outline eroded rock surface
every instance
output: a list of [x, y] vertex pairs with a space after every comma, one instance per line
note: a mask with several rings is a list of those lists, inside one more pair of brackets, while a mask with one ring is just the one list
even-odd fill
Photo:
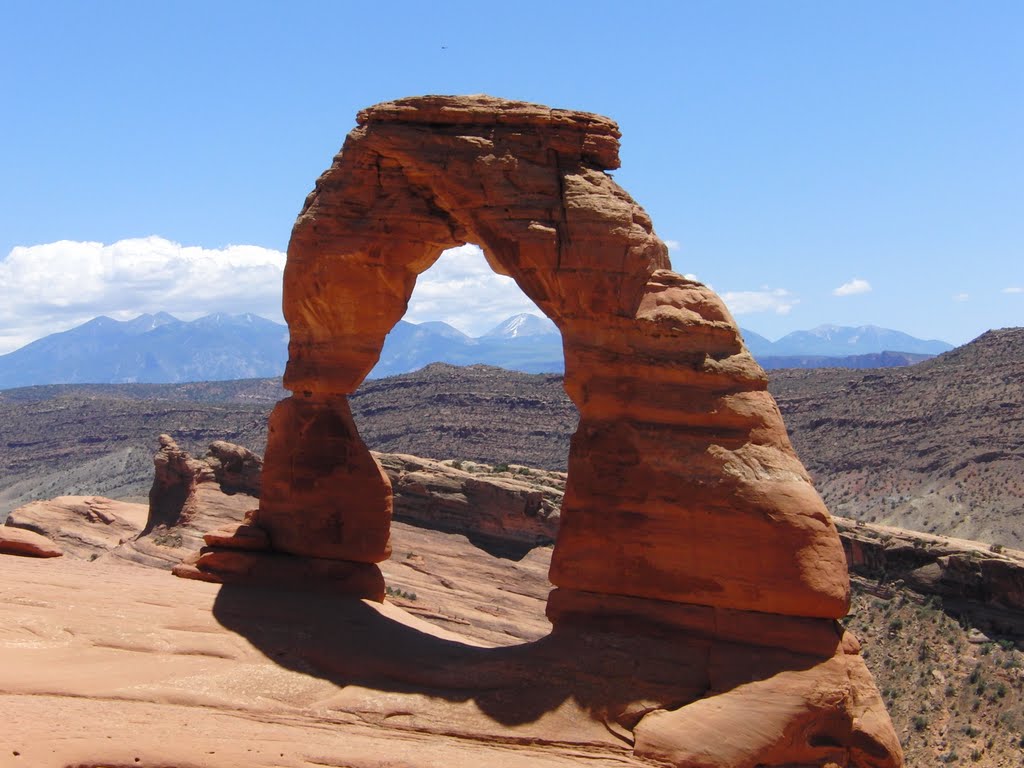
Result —
[[154, 480], [150, 491], [148, 513], [145, 525], [141, 533], [110, 552], [110, 557], [169, 570], [203, 547], [205, 534], [211, 530], [234, 524], [243, 519], [246, 512], [256, 508], [259, 499], [244, 490], [259, 488], [259, 457], [242, 447], [221, 441], [212, 442], [207, 457], [197, 458], [180, 448], [170, 435], [160, 435], [160, 448], [154, 456]]
[[147, 515], [147, 506], [94, 496], [61, 496], [53, 499], [33, 502], [13, 510], [5, 525], [35, 532], [57, 543], [62, 551], [69, 556], [84, 559], [93, 559], [137, 536], [144, 526]]
[[[633, 628], [597, 623], [567, 627], [528, 643], [493, 648], [425, 622], [394, 605], [275, 590], [249, 589], [170, 579], [162, 571], [61, 558], [46, 563], [27, 558], [0, 558], [0, 713], [6, 728], [0, 765], [64, 768], [70, 765], [193, 765], [220, 768], [242, 765], [304, 768], [341, 763], [376, 768], [387, 766], [643, 766], [668, 762], [690, 766], [753, 766], [750, 746], [772, 741], [773, 754], [800, 754], [808, 765], [885, 765], [881, 759], [844, 761], [843, 750], [832, 743], [853, 734], [859, 750], [878, 754], [893, 746], [871, 740], [876, 724], [846, 717], [819, 717], [838, 698], [851, 715], [872, 713], [856, 696], [871, 691], [870, 682], [846, 679], [850, 647], [843, 650], [839, 636], [804, 631], [802, 643], [786, 650], [774, 646], [778, 632], [757, 644], [725, 644], [695, 627], [688, 633], [662, 623]], [[716, 694], [694, 710], [679, 705], [679, 697], [700, 698], [711, 684]], [[823, 646], [838, 646], [835, 655], [819, 659]], [[718, 694], [731, 704], [727, 711], [714, 707]], [[511, 588], [510, 573], [491, 589]], [[461, 587], [472, 589], [468, 570]]]
[[417, 277], [448, 247], [476, 241], [497, 273], [510, 275], [562, 331], [566, 356], [565, 385], [581, 416], [569, 455], [569, 477], [551, 580], [562, 588], [832, 619], [844, 615], [849, 598], [842, 551], [826, 510], [793, 452], [761, 367], [750, 357], [725, 306], [708, 288], [671, 271], [667, 251], [646, 214], [605, 171], [618, 167], [618, 127], [602, 116], [477, 96], [413, 98], [364, 109], [331, 168], [320, 177], [293, 229], [285, 275], [284, 308], [292, 336], [285, 385], [296, 394], [279, 405], [271, 419], [263, 493], [255, 523], [267, 529], [276, 549], [300, 556], [376, 563], [388, 557], [387, 528], [393, 496], [360, 438], [346, 401], [375, 363], [386, 335], [403, 314]]

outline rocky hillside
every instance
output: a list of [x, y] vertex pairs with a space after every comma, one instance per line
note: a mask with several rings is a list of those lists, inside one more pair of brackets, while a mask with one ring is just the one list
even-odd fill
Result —
[[770, 386], [779, 403], [794, 443], [831, 510], [840, 515], [927, 532], [945, 534], [1014, 547], [1024, 547], [1024, 328], [990, 331], [969, 344], [912, 367], [869, 371], [773, 371]]
[[176, 434], [188, 450], [203, 450], [213, 440], [226, 439], [263, 451], [270, 403], [244, 401], [203, 403], [149, 398], [127, 399], [121, 387], [103, 396], [90, 387], [80, 391], [73, 388], [39, 388], [34, 399], [18, 389], [4, 393], [0, 403], [0, 519], [13, 508], [29, 501], [63, 495], [94, 494], [118, 498], [144, 497], [152, 480], [152, 455], [157, 446], [154, 438], [161, 433]]
[[[11, 509], [34, 499], [65, 495], [96, 494], [120, 498], [141, 497], [147, 493], [156, 434], [174, 434], [185, 450], [202, 453], [209, 442], [220, 439], [243, 444], [262, 454], [266, 443], [266, 421], [273, 404], [286, 394], [276, 379], [244, 381], [115, 385], [55, 385], [0, 391], [0, 521]], [[559, 376], [522, 374], [485, 366], [457, 367], [438, 363], [413, 374], [366, 382], [350, 402], [364, 438], [374, 450], [495, 463], [516, 463], [556, 470], [565, 470], [568, 441], [576, 425], [576, 412], [564, 393]]]
[[456, 367], [437, 363], [414, 373], [365, 383], [350, 401], [364, 441], [375, 450], [445, 458], [458, 458], [476, 461], [514, 463], [565, 471], [569, 439], [576, 428], [577, 412], [563, 391], [561, 376], [524, 374], [485, 366]]
[[[833, 512], [853, 518], [1014, 547], [1024, 546], [1024, 328], [989, 332], [970, 344], [911, 367], [865, 371], [820, 369], [771, 372], [770, 387], [782, 407], [793, 442]], [[263, 452], [266, 414], [284, 393], [276, 379], [167, 385], [74, 386], [37, 387], [0, 392], [0, 516], [24, 501], [64, 494], [143, 495], [148, 487], [149, 460], [160, 432], [175, 434], [185, 449], [201, 451], [213, 439], [227, 439]], [[569, 441], [577, 418], [557, 376], [520, 374], [482, 366], [461, 368], [438, 363], [411, 374], [366, 382], [351, 402], [364, 439], [376, 450], [450, 459], [519, 464], [564, 471]]]

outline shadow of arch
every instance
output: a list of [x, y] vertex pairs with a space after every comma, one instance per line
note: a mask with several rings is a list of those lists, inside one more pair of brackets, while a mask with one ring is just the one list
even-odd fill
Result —
[[655, 709], [676, 709], [712, 693], [720, 694], [748, 682], [766, 680], [784, 670], [807, 670], [828, 660], [836, 652], [840, 634], [826, 632], [802, 653], [778, 648], [724, 642], [719, 638], [650, 621], [609, 618], [567, 623], [535, 642], [489, 649], [442, 637], [444, 630], [425, 631], [403, 610], [337, 596], [223, 585], [214, 603], [214, 615], [223, 626], [245, 637], [266, 656], [281, 666], [325, 679], [341, 687], [356, 685], [380, 691], [423, 695], [452, 702], [473, 702], [490, 720], [508, 726], [532, 723], [570, 701], [623, 740], [631, 741], [629, 733], [643, 715]]

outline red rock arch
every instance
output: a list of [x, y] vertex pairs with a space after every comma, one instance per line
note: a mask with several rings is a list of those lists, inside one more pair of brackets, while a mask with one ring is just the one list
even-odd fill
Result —
[[417, 97], [364, 109], [332, 166], [318, 180], [294, 226], [285, 273], [284, 307], [292, 338], [285, 385], [295, 394], [278, 405], [271, 418], [261, 504], [252, 522], [268, 531], [274, 550], [317, 562], [315, 573], [348, 574], [341, 562], [361, 573], [389, 556], [390, 486], [359, 437], [346, 401], [377, 361], [386, 334], [404, 314], [417, 277], [446, 249], [466, 242], [479, 242], [494, 270], [512, 277], [562, 331], [566, 362], [565, 387], [581, 413], [569, 455], [569, 481], [550, 578], [559, 589], [548, 607], [553, 618], [586, 606], [593, 593], [801, 616], [840, 617], [847, 610], [848, 586], [843, 552], [831, 520], [788, 440], [763, 372], [746, 350], [728, 310], [709, 288], [675, 273], [647, 215], [605, 171], [618, 167], [618, 128], [605, 117], [483, 97]]

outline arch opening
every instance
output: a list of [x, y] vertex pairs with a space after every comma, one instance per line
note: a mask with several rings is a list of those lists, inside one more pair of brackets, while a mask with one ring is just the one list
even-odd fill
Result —
[[[368, 375], [367, 381], [414, 371], [434, 362], [463, 366], [475, 364], [489, 365], [520, 372], [561, 374], [565, 369], [560, 330], [519, 287], [513, 278], [493, 272], [480, 246], [470, 243], [446, 251], [426, 270], [418, 275], [405, 313], [385, 337], [379, 359]], [[511, 457], [490, 457], [495, 461], [506, 460]]]

